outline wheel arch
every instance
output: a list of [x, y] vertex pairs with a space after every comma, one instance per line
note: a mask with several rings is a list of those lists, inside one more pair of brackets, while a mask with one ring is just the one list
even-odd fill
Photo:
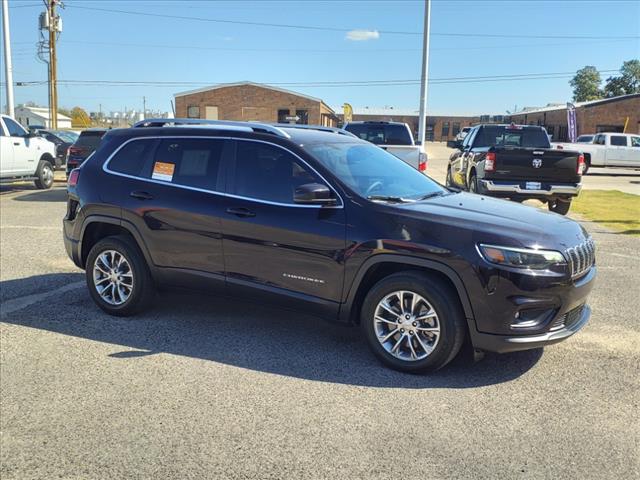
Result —
[[359, 322], [359, 315], [363, 300], [370, 288], [378, 281], [391, 274], [406, 271], [416, 271], [433, 277], [441, 281], [444, 286], [452, 291], [458, 298], [470, 328], [474, 327], [474, 318], [471, 303], [467, 292], [462, 281], [452, 268], [444, 264], [435, 261], [407, 256], [380, 254], [369, 259], [361, 266], [353, 280], [345, 301], [340, 311], [340, 321], [354, 324]]

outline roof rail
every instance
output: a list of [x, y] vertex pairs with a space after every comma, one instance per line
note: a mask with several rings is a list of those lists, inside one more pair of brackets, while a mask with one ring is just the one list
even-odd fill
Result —
[[234, 129], [242, 128], [250, 131], [273, 134], [285, 138], [290, 138], [290, 135], [281, 129], [273, 125], [264, 123], [254, 122], [226, 121], [198, 119], [182, 118], [152, 118], [145, 119], [134, 124], [132, 128], [149, 127], [178, 126], [208, 126], [224, 128], [227, 127], [235, 127]]
[[272, 125], [279, 128], [288, 128], [299, 129], [314, 130], [338, 134], [357, 138], [357, 136], [352, 133], [340, 128], [324, 126], [315, 125], [293, 124], [276, 123]]

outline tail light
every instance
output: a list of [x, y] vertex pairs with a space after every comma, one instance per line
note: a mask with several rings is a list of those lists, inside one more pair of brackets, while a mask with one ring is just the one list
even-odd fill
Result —
[[421, 152], [419, 154], [418, 170], [421, 172], [425, 172], [427, 167], [427, 157], [425, 153]]
[[585, 162], [584, 155], [582, 154], [580, 154], [578, 158], [577, 167], [577, 173], [578, 175], [582, 175], [585, 167]]
[[71, 187], [75, 187], [78, 183], [80, 173], [80, 169], [74, 169], [70, 172], [68, 180], [68, 186]]
[[496, 154], [495, 152], [489, 152], [486, 154], [485, 161], [485, 165], [484, 170], [488, 172], [494, 172], [495, 170]]
[[70, 155], [77, 155], [82, 153], [83, 149], [76, 147], [70, 146], [68, 152]]

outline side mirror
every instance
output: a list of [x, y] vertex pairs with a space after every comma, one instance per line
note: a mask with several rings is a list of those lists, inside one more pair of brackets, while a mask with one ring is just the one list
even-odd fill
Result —
[[449, 140], [451, 141], [447, 141], [447, 146], [448, 148], [452, 148], [460, 150], [462, 150], [462, 143], [458, 141], [454, 140]]
[[32, 138], [39, 137], [40, 135], [38, 131], [28, 131], [24, 136], [24, 138]]
[[335, 199], [330, 189], [325, 184], [312, 183], [306, 184], [300, 186], [295, 189], [294, 198], [294, 203], [305, 204], [330, 204], [335, 202]]

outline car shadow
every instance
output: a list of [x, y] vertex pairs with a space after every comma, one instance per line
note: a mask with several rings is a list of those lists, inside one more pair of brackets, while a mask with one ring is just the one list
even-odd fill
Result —
[[[533, 367], [541, 357], [542, 349], [503, 355], [489, 354], [480, 362], [474, 363], [469, 352], [463, 352], [450, 364], [438, 372], [427, 375], [404, 374], [386, 368], [376, 361], [356, 328], [327, 322], [312, 316], [223, 297], [212, 297], [206, 294], [166, 293], [158, 295], [153, 309], [135, 317], [123, 318], [107, 316], [91, 300], [83, 285], [60, 296], [53, 295], [38, 303], [19, 310], [7, 307], [11, 313], [3, 315], [3, 322], [101, 342], [115, 346], [107, 359], [130, 362], [144, 356], [167, 353], [211, 361], [246, 369], [314, 381], [383, 388], [411, 388], [415, 389], [446, 388], [464, 389], [502, 383], [517, 379]], [[29, 289], [28, 284], [35, 280], [31, 278], [0, 282], [0, 288], [11, 286], [14, 290]], [[83, 280], [83, 274], [79, 273], [64, 277], [64, 284]], [[48, 280], [53, 283], [57, 282], [57, 274], [50, 274]]]
[[[66, 188], [54, 188], [47, 190], [39, 190], [35, 188], [29, 189], [22, 189], [29, 192], [14, 196], [12, 200], [23, 202], [66, 202], [67, 198], [67, 193]], [[14, 192], [19, 190], [15, 189]]]

